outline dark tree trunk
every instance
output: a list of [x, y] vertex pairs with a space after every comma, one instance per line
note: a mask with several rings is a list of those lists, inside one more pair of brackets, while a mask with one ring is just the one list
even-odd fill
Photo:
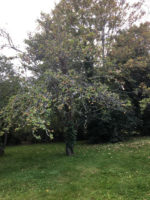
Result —
[[140, 102], [137, 100], [132, 100], [132, 104], [133, 104], [136, 115], [140, 120], [141, 117], [141, 113]]
[[87, 57], [86, 55], [84, 64], [84, 68], [86, 75], [86, 77], [89, 79], [90, 82], [90, 79], [88, 78], [91, 78], [92, 77], [94, 72], [93, 63], [93, 58], [91, 57]]
[[1, 145], [0, 147], [0, 155], [1, 157], [4, 153], [4, 149]]
[[111, 142], [114, 143], [118, 142], [118, 133], [117, 126], [115, 126], [112, 134]]
[[67, 69], [66, 65], [65, 60], [64, 58], [59, 58], [59, 59], [61, 66], [62, 73], [65, 74], [67, 73]]
[[6, 147], [7, 141], [7, 134], [5, 134], [4, 137], [4, 149]]
[[66, 155], [69, 156], [73, 155], [74, 153], [74, 146], [72, 145], [66, 144]]
[[6, 134], [2, 137], [4, 138], [2, 143], [0, 147], [0, 156], [4, 155], [4, 151], [7, 143], [7, 134]]
[[65, 104], [66, 117], [67, 121], [65, 124], [67, 129], [65, 135], [66, 151], [66, 155], [69, 156], [73, 155], [74, 153], [74, 146], [76, 139], [76, 134], [74, 128], [73, 118], [72, 115], [72, 111], [70, 110], [68, 105], [70, 105], [71, 108], [72, 102], [71, 97], [68, 102], [68, 104]]

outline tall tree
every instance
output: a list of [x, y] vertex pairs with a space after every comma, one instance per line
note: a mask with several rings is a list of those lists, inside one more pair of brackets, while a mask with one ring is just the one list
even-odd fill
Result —
[[30, 37], [26, 42], [28, 46], [27, 49], [30, 59], [25, 60], [30, 62], [28, 62], [29, 69], [33, 70], [38, 75], [50, 68], [56, 71], [59, 69], [65, 74], [69, 69], [73, 68], [79, 71], [87, 73], [88, 77], [92, 75], [91, 71], [93, 70], [95, 63], [99, 62], [104, 65], [105, 55], [109, 48], [108, 47], [111, 40], [111, 36], [115, 33], [122, 27], [131, 25], [142, 13], [140, 9], [142, 5], [142, 1], [139, 1], [135, 4], [130, 5], [130, 4], [123, 0], [97, 0], [99, 1], [91, 0], [82, 0], [78, 1], [70, 0], [61, 0], [59, 4], [55, 8], [51, 15], [47, 14], [42, 14], [40, 19], [38, 20], [39, 26], [41, 31]]

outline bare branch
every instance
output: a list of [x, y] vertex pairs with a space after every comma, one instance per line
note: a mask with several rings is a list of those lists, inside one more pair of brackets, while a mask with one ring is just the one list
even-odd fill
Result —
[[18, 48], [17, 48], [13, 42], [11, 37], [9, 33], [3, 29], [1, 27], [0, 30], [0, 37], [4, 38], [6, 41], [6, 43], [1, 45], [0, 47], [1, 49], [8, 48], [12, 49], [20, 53], [24, 53]]

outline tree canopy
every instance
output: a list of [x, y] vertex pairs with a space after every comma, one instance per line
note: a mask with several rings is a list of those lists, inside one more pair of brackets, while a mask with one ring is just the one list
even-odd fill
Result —
[[34, 34], [30, 34], [29, 38], [25, 40], [27, 47], [25, 52], [21, 53], [22, 66], [31, 71], [33, 77], [29, 79], [18, 78], [12, 67], [12, 63], [5, 57], [1, 57], [0, 62], [1, 77], [0, 90], [5, 90], [10, 94], [8, 95], [4, 92], [2, 101], [6, 100], [0, 111], [0, 117], [1, 121], [0, 130], [1, 135], [5, 133], [28, 132], [32, 133], [37, 139], [41, 139], [41, 134], [45, 134], [51, 138], [62, 135], [66, 143], [66, 153], [70, 156], [73, 152], [73, 148], [76, 138], [82, 135], [84, 139], [94, 142], [118, 141], [127, 136], [135, 133], [135, 129], [139, 134], [143, 127], [143, 119], [145, 119], [148, 107], [150, 80], [149, 82], [150, 74], [149, 58], [150, 48], [150, 24], [147, 22], [139, 26], [135, 25], [136, 21], [141, 18], [144, 13], [142, 10], [143, 1], [139, 1], [131, 4], [123, 0], [75, 0], [62, 0], [56, 6], [51, 14], [42, 13], [40, 19], [38, 19], [39, 30]]

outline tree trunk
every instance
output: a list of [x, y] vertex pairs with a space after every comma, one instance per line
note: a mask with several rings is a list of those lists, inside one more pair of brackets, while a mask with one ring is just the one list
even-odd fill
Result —
[[115, 125], [112, 135], [111, 142], [114, 143], [118, 142], [118, 135], [117, 126]]
[[73, 150], [74, 146], [66, 143], [66, 155], [69, 156], [73, 155], [74, 153], [74, 148]]
[[0, 155], [1, 157], [4, 153], [4, 151], [3, 147], [0, 147]]
[[0, 156], [4, 155], [4, 151], [7, 143], [7, 134], [4, 135], [4, 140], [1, 145], [0, 148]]
[[105, 27], [103, 27], [102, 30], [102, 56], [103, 66], [104, 68], [105, 62]]
[[5, 134], [4, 137], [4, 149], [6, 147], [7, 141], [7, 134]]

